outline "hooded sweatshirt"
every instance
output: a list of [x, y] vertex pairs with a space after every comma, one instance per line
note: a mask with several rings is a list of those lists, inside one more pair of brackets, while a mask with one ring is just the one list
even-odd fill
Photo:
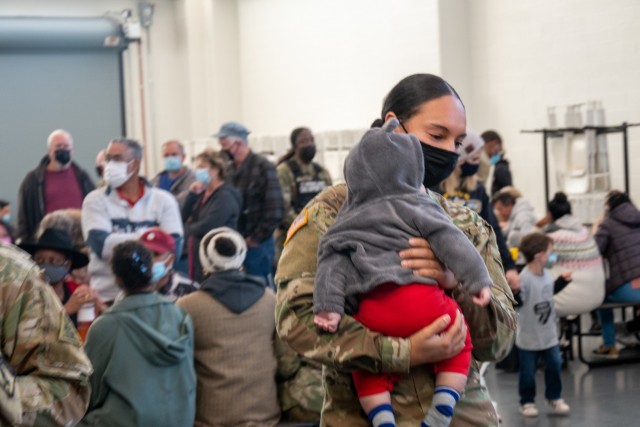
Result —
[[504, 230], [503, 228], [503, 233], [507, 241], [507, 245], [511, 248], [515, 247], [519, 247], [522, 238], [528, 234], [536, 231], [537, 229], [535, 225], [537, 221], [534, 210], [528, 201], [520, 197], [516, 199], [516, 201], [512, 209], [508, 224]]
[[349, 298], [349, 311], [355, 309], [353, 296], [368, 292], [380, 284], [390, 282], [400, 285], [415, 283], [438, 285], [434, 279], [415, 276], [411, 269], [402, 268], [398, 251], [408, 248], [408, 238], [423, 237], [429, 241], [436, 256], [453, 271], [456, 278], [470, 294], [476, 294], [481, 288], [491, 286], [492, 282], [481, 257], [466, 236], [454, 225], [441, 207], [421, 188], [425, 169], [421, 144], [415, 136], [391, 133], [378, 128], [367, 131], [361, 142], [352, 148], [345, 162], [344, 174], [348, 189], [347, 200], [338, 214], [334, 223], [320, 241], [318, 252], [318, 269], [314, 290], [314, 312], [325, 311], [344, 313], [345, 298]]
[[620, 286], [640, 277], [640, 211], [632, 204], [628, 202], [620, 205], [608, 213], [600, 225], [594, 237], [597, 243], [600, 252], [608, 262], [609, 272], [606, 288], [608, 295]]
[[92, 392], [88, 412], [80, 425], [92, 426], [103, 425], [128, 427], [137, 426], [172, 427], [193, 425], [195, 414], [195, 399], [196, 381], [193, 358], [193, 327], [190, 317], [180, 308], [155, 292], [127, 296], [98, 318], [90, 328], [85, 348], [95, 370], [90, 380]]

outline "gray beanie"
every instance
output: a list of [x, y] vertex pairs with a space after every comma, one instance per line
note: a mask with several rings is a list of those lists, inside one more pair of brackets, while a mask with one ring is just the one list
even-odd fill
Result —
[[244, 238], [236, 231], [227, 227], [221, 227], [212, 230], [205, 235], [201, 242], [199, 250], [199, 256], [202, 267], [205, 274], [210, 274], [216, 272], [241, 268], [246, 256], [247, 248]]

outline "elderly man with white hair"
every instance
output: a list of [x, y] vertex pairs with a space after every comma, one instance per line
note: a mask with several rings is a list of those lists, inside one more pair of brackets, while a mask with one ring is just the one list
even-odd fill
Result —
[[41, 219], [48, 213], [62, 209], [73, 208], [80, 209], [85, 196], [95, 189], [95, 185], [85, 170], [72, 161], [73, 147], [73, 140], [70, 133], [62, 129], [57, 129], [50, 134], [47, 141], [48, 153], [41, 161], [39, 165], [25, 176], [20, 187], [18, 198], [18, 224], [17, 239], [23, 243], [32, 242]]

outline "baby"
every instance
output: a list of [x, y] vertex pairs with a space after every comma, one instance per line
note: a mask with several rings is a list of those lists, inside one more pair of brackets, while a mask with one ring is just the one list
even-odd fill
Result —
[[[426, 193], [422, 185], [425, 169], [421, 144], [414, 135], [392, 133], [399, 121], [392, 119], [382, 128], [370, 129], [358, 144], [352, 148], [345, 162], [344, 172], [349, 194], [334, 223], [320, 241], [314, 295], [314, 322], [322, 331], [335, 332], [347, 305], [347, 312], [357, 312], [355, 318], [368, 328], [388, 336], [408, 337], [447, 312], [454, 319], [459, 306], [447, 295], [434, 279], [416, 276], [411, 269], [402, 268], [398, 252], [406, 247], [409, 237], [422, 237], [428, 240], [436, 256], [452, 270], [456, 278], [478, 305], [486, 305], [490, 301], [492, 281], [480, 255], [465, 235], [451, 221], [439, 204]], [[422, 424], [427, 427], [448, 426], [456, 403], [466, 384], [471, 357], [471, 343], [468, 332], [464, 349], [454, 357], [436, 364], [436, 388], [431, 407]], [[374, 427], [396, 425], [390, 403], [393, 377], [355, 370], [353, 377], [360, 401]]]

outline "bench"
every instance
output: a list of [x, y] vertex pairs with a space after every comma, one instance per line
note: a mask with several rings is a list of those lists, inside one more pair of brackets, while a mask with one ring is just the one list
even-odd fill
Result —
[[[595, 356], [586, 359], [584, 349], [584, 337], [599, 337], [602, 335], [598, 332], [590, 332], [589, 330], [583, 331], [582, 329], [581, 314], [573, 319], [568, 321], [567, 326], [563, 332], [569, 343], [568, 353], [573, 361], [573, 337], [575, 336], [577, 343], [579, 360], [590, 368], [608, 366], [626, 363], [631, 363], [640, 362], [640, 350], [628, 349], [624, 349], [617, 358], [613, 359]], [[623, 303], [603, 303], [598, 309], [608, 308], [613, 309], [621, 309], [623, 322], [627, 320], [626, 309], [640, 305], [637, 303], [621, 302]]]

